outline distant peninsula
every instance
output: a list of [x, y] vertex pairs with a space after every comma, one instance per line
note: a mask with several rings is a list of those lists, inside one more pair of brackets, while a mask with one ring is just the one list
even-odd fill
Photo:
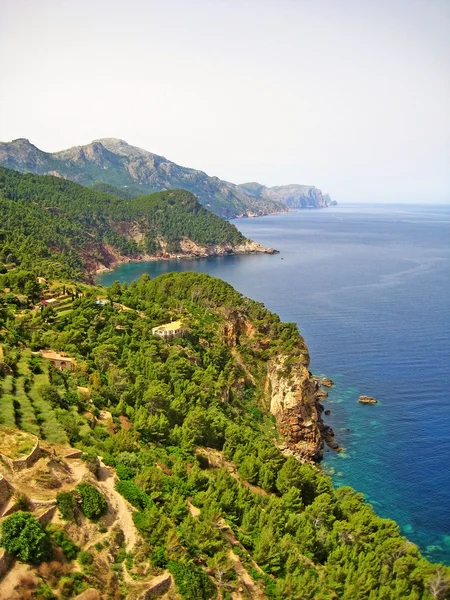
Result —
[[77, 146], [54, 153], [42, 151], [26, 139], [21, 138], [7, 143], [0, 143], [0, 165], [10, 169], [42, 175], [51, 175], [70, 180], [89, 187], [97, 187], [112, 194], [111, 185], [118, 194], [133, 198], [155, 192], [173, 189], [185, 189], [194, 194], [202, 205], [223, 218], [252, 217], [306, 208], [324, 208], [333, 202], [329, 196], [314, 186], [297, 184], [272, 187], [267, 187], [258, 183], [246, 183], [239, 185], [209, 176], [205, 172], [181, 166], [161, 156], [131, 145], [121, 139], [107, 138], [96, 140], [84, 146]]

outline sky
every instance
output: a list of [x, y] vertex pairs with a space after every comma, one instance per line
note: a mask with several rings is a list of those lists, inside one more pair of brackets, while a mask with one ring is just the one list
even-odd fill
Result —
[[174, 161], [236, 183], [255, 181], [268, 185], [295, 183], [316, 185], [340, 202], [401, 202], [450, 203], [450, 0], [9, 0], [0, 0], [0, 141], [25, 137], [44, 151], [56, 151], [104, 137], [116, 137]]

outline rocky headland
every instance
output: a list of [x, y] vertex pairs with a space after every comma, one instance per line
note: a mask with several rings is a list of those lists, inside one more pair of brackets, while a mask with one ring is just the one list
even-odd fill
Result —
[[204, 245], [199, 244], [187, 238], [180, 241], [180, 250], [176, 252], [170, 251], [164, 239], [160, 238], [158, 241], [160, 248], [158, 252], [150, 254], [144, 253], [139, 253], [131, 256], [127, 256], [122, 254], [111, 247], [105, 246], [101, 261], [90, 259], [89, 272], [90, 280], [95, 275], [111, 271], [123, 264], [132, 263], [150, 262], [164, 260], [204, 258], [219, 256], [241, 255], [248, 254], [279, 254], [278, 250], [271, 248], [266, 248], [260, 244], [251, 240], [247, 240], [243, 243], [237, 244], [228, 243], [224, 244]]

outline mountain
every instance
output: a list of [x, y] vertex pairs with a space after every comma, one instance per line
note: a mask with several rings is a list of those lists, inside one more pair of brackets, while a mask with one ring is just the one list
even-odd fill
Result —
[[281, 186], [269, 187], [254, 182], [239, 185], [245, 192], [259, 201], [272, 201], [279, 202], [293, 209], [316, 208], [325, 208], [333, 202], [328, 194], [323, 194], [320, 189], [313, 186], [294, 184]]
[[[288, 210], [288, 204], [277, 188], [267, 188], [260, 186], [266, 192], [256, 193], [245, 185], [241, 186], [212, 177], [201, 171], [180, 166], [163, 157], [130, 145], [122, 140], [111, 138], [104, 138], [83, 146], [79, 146], [54, 153], [44, 152], [25, 139], [18, 139], [8, 143], [0, 143], [0, 165], [23, 172], [31, 172], [37, 174], [49, 174], [71, 180], [86, 186], [93, 186], [98, 183], [111, 185], [137, 196], [169, 189], [185, 189], [196, 195], [202, 205], [224, 218], [230, 218], [242, 216], [255, 216]], [[318, 208], [326, 205], [321, 198], [321, 194], [319, 190], [316, 199], [313, 193], [308, 201], [308, 206]]]
[[59, 273], [66, 277], [87, 278], [96, 271], [113, 266], [119, 262], [156, 258], [187, 257], [256, 252], [267, 252], [264, 248], [246, 238], [230, 223], [202, 207], [195, 196], [187, 190], [171, 190], [152, 194], [134, 199], [116, 197], [57, 177], [26, 174], [0, 167], [0, 209], [2, 217], [0, 228], [0, 260], [9, 265], [19, 265], [24, 269], [37, 270], [42, 277]]

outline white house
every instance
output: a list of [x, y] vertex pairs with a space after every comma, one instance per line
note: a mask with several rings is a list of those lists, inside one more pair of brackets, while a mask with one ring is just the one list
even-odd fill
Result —
[[152, 334], [157, 335], [165, 339], [178, 336], [179, 337], [183, 335], [182, 321], [178, 320], [167, 324], [162, 325], [152, 328]]

